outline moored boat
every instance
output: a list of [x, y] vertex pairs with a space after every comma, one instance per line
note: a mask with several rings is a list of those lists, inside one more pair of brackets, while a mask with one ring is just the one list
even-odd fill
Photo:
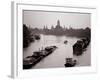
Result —
[[26, 57], [23, 61], [23, 69], [27, 69], [31, 68], [34, 63], [35, 61], [36, 63], [36, 59], [31, 56]]
[[40, 40], [40, 35], [34, 35], [34, 36], [36, 40]]
[[67, 44], [69, 42], [66, 40], [65, 39], [64, 44]]
[[78, 56], [78, 55], [82, 55], [83, 51], [85, 51], [90, 42], [91, 41], [87, 38], [82, 38], [82, 39], [77, 41], [73, 46], [73, 54], [74, 54]]
[[66, 58], [66, 63], [64, 64], [66, 68], [67, 67], [72, 67], [76, 65], [77, 61], [76, 59], [70, 58]]
[[28, 69], [35, 65], [36, 64], [45, 57], [52, 53], [57, 47], [55, 46], [50, 46], [48, 47], [47, 47], [43, 50], [41, 50], [33, 52], [33, 55], [31, 56], [26, 57], [23, 61], [23, 69]]

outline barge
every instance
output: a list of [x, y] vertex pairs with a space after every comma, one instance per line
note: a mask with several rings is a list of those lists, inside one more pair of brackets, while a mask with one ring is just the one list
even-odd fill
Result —
[[51, 46], [47, 47], [43, 50], [33, 52], [33, 55], [31, 56], [26, 57], [23, 61], [23, 69], [29, 69], [33, 66], [39, 62], [44, 58], [53, 52], [57, 47], [55, 46]]
[[90, 39], [88, 38], [84, 38], [79, 40], [73, 45], [73, 54], [79, 56], [77, 55], [82, 55], [83, 51], [86, 49], [90, 42]]

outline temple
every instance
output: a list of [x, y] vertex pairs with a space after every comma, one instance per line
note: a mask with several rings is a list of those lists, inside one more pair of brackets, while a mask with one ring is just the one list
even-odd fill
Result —
[[62, 27], [60, 25], [60, 21], [58, 20], [57, 22], [56, 29], [62, 29]]

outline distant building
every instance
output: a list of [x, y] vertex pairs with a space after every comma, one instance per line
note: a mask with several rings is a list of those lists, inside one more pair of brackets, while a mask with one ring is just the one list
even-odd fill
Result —
[[55, 29], [60, 30], [63, 28], [60, 26], [60, 21], [58, 19], [56, 27], [55, 28]]
[[54, 30], [54, 26], [52, 24], [51, 29], [52, 30]]

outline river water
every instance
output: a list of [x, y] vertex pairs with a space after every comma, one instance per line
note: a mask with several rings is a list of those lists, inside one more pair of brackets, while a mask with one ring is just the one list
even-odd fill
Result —
[[[45, 47], [54, 45], [58, 47], [55, 51], [48, 56], [43, 59], [38, 63], [34, 66], [31, 68], [53, 68], [60, 67], [64, 67], [65, 62], [65, 58], [69, 57], [77, 59], [77, 61], [78, 61], [76, 66], [90, 66], [91, 60], [91, 51], [90, 44], [87, 48], [86, 51], [84, 51], [83, 55], [79, 56], [73, 56], [73, 52], [72, 47], [74, 43], [78, 40], [80, 39], [75, 37], [60, 36], [46, 35], [42, 35], [41, 33], [41, 39], [39, 40], [34, 41], [36, 42], [31, 43], [29, 47], [23, 50], [23, 58], [28, 57], [26, 56], [31, 56], [35, 50], [36, 51], [46, 48]], [[64, 44], [65, 39], [66, 40], [69, 42], [66, 44]]]

